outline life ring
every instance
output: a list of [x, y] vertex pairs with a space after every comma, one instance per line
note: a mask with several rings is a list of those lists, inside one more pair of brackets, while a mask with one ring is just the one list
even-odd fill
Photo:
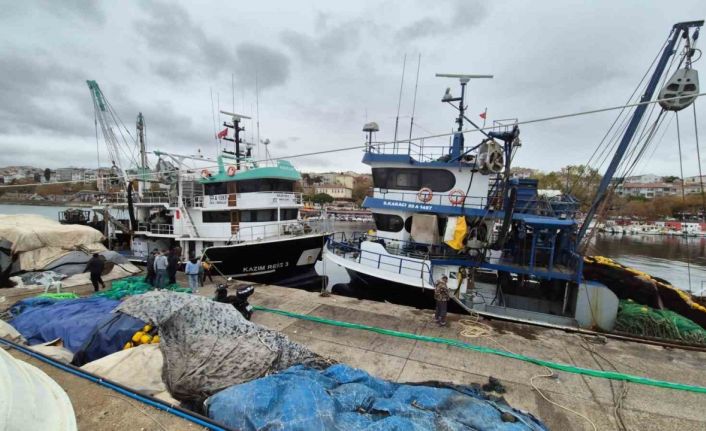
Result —
[[449, 202], [454, 206], [460, 205], [464, 203], [466, 197], [462, 190], [458, 189], [455, 189], [450, 192], [448, 196]]
[[422, 202], [426, 203], [432, 200], [433, 194], [432, 190], [429, 188], [425, 187], [421, 189], [420, 189], [417, 195], [418, 199]]
[[202, 178], [206, 179], [211, 177], [212, 176], [209, 170], [207, 169], [205, 169], [201, 171], [201, 174]]
[[232, 165], [231, 165], [227, 168], [227, 172], [228, 176], [234, 176], [236, 172], [236, 167]]

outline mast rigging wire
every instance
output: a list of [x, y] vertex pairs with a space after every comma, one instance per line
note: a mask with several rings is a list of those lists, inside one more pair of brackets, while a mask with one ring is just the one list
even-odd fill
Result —
[[[615, 110], [622, 109], [625, 105], [616, 106], [572, 113], [539, 118], [517, 122], [517, 125], [529, 124], [552, 121], [580, 116], [588, 115]], [[367, 144], [357, 145], [330, 149], [271, 158], [268, 160], [284, 160], [317, 155], [328, 154], [366, 148]], [[636, 106], [644, 104], [653, 104], [668, 100], [678, 99], [679, 96], [671, 98], [658, 99], [651, 101], [639, 102], [627, 106]], [[443, 137], [452, 136], [455, 132], [450, 133], [445, 133], [432, 136], [413, 138], [412, 141], [416, 141], [436, 137]], [[0, 185], [0, 188], [22, 187], [42, 185], [42, 183], [32, 183], [34, 184], [12, 185]], [[460, 133], [472, 133], [480, 131], [475, 129], [468, 129]], [[388, 141], [374, 141], [373, 144], [379, 144], [392, 143]], [[201, 166], [201, 168], [218, 168], [218, 165]], [[695, 98], [706, 96], [706, 92], [694, 95]], [[155, 173], [151, 173], [145, 177], [151, 176], [156, 177], [162, 174]], [[65, 181], [54, 183], [75, 183], [80, 181]], [[252, 161], [255, 163], [260, 163], [266, 161], [261, 159]], [[491, 130], [493, 126], [489, 126], [481, 130]]]

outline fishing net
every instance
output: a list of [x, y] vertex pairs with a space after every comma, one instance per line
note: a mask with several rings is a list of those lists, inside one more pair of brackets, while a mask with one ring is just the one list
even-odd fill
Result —
[[639, 304], [629, 299], [620, 301], [618, 314], [615, 329], [621, 331], [639, 335], [678, 340], [691, 343], [706, 344], [706, 330], [691, 320], [669, 310], [661, 310]]
[[[138, 295], [153, 290], [155, 287], [144, 281], [144, 277], [140, 276], [134, 276], [119, 280], [113, 281], [110, 289], [95, 293], [94, 296], [96, 296], [119, 300], [127, 296]], [[165, 287], [166, 290], [177, 292], [183, 292], [190, 293], [192, 289], [180, 287], [176, 282]]]
[[80, 297], [76, 294], [71, 292], [67, 292], [63, 293], [44, 293], [36, 296], [40, 298], [45, 298], [61, 300], [76, 299]]

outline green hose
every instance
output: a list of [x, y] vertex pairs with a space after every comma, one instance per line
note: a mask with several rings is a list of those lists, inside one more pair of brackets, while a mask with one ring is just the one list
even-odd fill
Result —
[[474, 345], [451, 339], [427, 336], [392, 330], [366, 325], [334, 320], [259, 306], [252, 307], [257, 310], [339, 327], [364, 330], [386, 335], [428, 342], [443, 344], [483, 353], [487, 353], [522, 361], [566, 372], [613, 380], [624, 381], [645, 385], [706, 394], [706, 387], [659, 380], [611, 371], [598, 370], [580, 367], [544, 360], [487, 347]]

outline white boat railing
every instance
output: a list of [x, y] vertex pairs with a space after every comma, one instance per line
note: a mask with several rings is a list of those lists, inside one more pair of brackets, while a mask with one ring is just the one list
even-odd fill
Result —
[[238, 242], [245, 241], [252, 241], [268, 239], [275, 239], [281, 237], [286, 237], [307, 234], [313, 230], [309, 224], [299, 221], [292, 220], [251, 226], [231, 225], [231, 236], [230, 241]]
[[170, 235], [174, 235], [174, 226], [171, 224], [158, 223], [160, 224], [140, 222], [138, 225], [138, 232], [147, 232], [155, 234]]

